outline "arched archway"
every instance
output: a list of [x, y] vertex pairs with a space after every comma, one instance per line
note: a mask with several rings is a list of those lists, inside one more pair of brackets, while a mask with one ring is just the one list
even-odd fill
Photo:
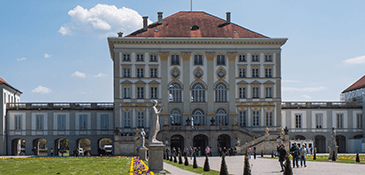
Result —
[[194, 135], [193, 142], [193, 147], [197, 147], [195, 148], [199, 149], [199, 146], [202, 153], [203, 153], [202, 155], [206, 154], [205, 153], [205, 150], [206, 146], [209, 146], [208, 141], [208, 137], [206, 135], [200, 134], [195, 136]]
[[292, 137], [292, 140], [305, 140], [306, 138], [304, 136], [300, 135], [296, 135]]
[[98, 155], [112, 155], [113, 153], [113, 142], [111, 138], [102, 138], [98, 140]]
[[171, 138], [170, 142], [171, 144], [171, 151], [174, 147], [177, 151], [179, 147], [182, 151], [184, 147], [184, 137], [180, 135], [173, 135]]
[[[89, 139], [85, 138], [81, 138], [77, 140], [76, 143], [77, 144], [76, 153], [79, 153], [79, 151], [80, 149], [78, 148], [82, 148], [83, 153], [80, 153], [81, 156], [82, 155], [91, 155], [91, 141]], [[74, 147], [73, 149], [75, 149]]]
[[346, 151], [346, 137], [342, 135], [336, 135], [336, 140], [338, 147], [338, 153], [345, 153]]
[[314, 138], [314, 147], [316, 147], [318, 153], [325, 153], [326, 151], [326, 137], [322, 135], [316, 135]]
[[47, 156], [48, 154], [47, 144], [47, 140], [43, 138], [36, 138], [38, 139], [34, 139], [33, 142], [32, 150], [34, 155], [43, 156]]
[[219, 145], [217, 146], [220, 148], [225, 148], [223, 147], [229, 148], [231, 147], [231, 143], [230, 136], [229, 136], [225, 134], [221, 135], [218, 136], [218, 141], [217, 141]]
[[15, 155], [17, 156], [21, 155], [25, 155], [25, 141], [24, 139], [16, 138], [18, 139], [13, 139], [11, 143], [11, 155]]
[[69, 156], [69, 140], [64, 138], [58, 138], [60, 139], [56, 139], [54, 143], [54, 155], [57, 156]]

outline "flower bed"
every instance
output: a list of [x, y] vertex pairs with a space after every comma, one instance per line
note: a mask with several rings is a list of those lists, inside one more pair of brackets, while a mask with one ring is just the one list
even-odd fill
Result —
[[147, 165], [141, 160], [140, 161], [139, 157], [132, 157], [131, 162], [130, 172], [129, 175], [154, 175], [154, 173], [149, 171], [149, 169]]

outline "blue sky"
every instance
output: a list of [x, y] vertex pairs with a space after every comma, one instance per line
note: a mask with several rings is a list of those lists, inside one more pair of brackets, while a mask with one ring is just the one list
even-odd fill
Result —
[[[142, 16], [148, 16], [152, 23], [157, 20], [157, 12], [162, 10], [164, 18], [179, 11], [190, 11], [190, 0], [139, 0], [129, 1], [125, 0], [83, 1], [42, 1], [4, 1], [0, 7], [0, 76], [13, 86], [22, 91], [21, 102], [54, 102], [113, 101], [112, 61], [108, 49], [107, 36], [116, 36], [117, 31], [122, 31], [126, 34], [142, 27]], [[311, 0], [303, 1], [281, 0], [257, 0], [253, 1], [237, 0], [220, 1], [216, 0], [193, 0], [193, 11], [203, 11], [224, 19], [227, 11], [231, 12], [231, 18], [232, 22], [257, 32], [273, 38], [288, 38], [287, 42], [282, 48], [282, 101], [339, 101], [339, 95], [344, 89], [364, 75], [365, 53], [365, 1], [359, 0], [344, 1], [336, 0]]]

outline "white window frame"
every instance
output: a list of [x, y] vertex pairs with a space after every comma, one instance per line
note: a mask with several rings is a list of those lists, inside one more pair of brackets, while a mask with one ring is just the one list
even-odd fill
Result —
[[144, 61], [144, 55], [142, 54], [137, 54], [137, 60], [135, 61]]
[[252, 87], [252, 98], [260, 98], [259, 93], [259, 89], [260, 91], [259, 87]]
[[36, 130], [43, 130], [44, 126], [43, 128], [43, 123], [44, 115], [40, 114], [37, 114], [36, 117]]
[[267, 111], [266, 114], [266, 126], [273, 126], [273, 112], [271, 111]]
[[265, 77], [268, 78], [272, 78], [272, 69], [270, 68], [266, 68], [265, 71]]
[[265, 54], [265, 61], [268, 62], [272, 62], [272, 55], [271, 54], [267, 54], [266, 56]]
[[239, 56], [239, 60], [237, 61], [242, 62], [246, 62], [246, 55], [242, 54], [240, 55]]
[[137, 68], [137, 78], [144, 78], [144, 69], [142, 68]]
[[130, 72], [130, 68], [123, 68], [123, 77], [126, 78], [130, 78], [131, 76]]
[[150, 90], [150, 98], [153, 99], [157, 99], [158, 97], [158, 93], [157, 95], [158, 91], [157, 87], [151, 87]]
[[302, 114], [295, 114], [295, 128], [302, 128]]
[[227, 121], [227, 115], [228, 115], [226, 111], [227, 110], [221, 109], [219, 109], [216, 114], [216, 119], [217, 125], [222, 126], [224, 126], [228, 124]]
[[142, 110], [141, 112], [137, 112], [137, 127], [139, 128], [143, 128], [144, 126], [144, 113]]
[[157, 56], [153, 54], [151, 55], [150, 56], [150, 61], [153, 62], [157, 62]]
[[127, 87], [123, 87], [123, 98], [126, 99], [130, 99], [131, 97], [131, 87], [129, 86]]
[[266, 98], [272, 98], [272, 87], [266, 87]]
[[227, 94], [227, 86], [224, 84], [223, 83], [219, 83], [216, 87], [215, 94], [216, 99], [214, 100], [217, 102], [226, 102], [228, 101]]
[[101, 130], [108, 130], [109, 128], [109, 122], [108, 124], [109, 120], [109, 115], [107, 114], [101, 114], [100, 118], [101, 120], [100, 124], [101, 122]]
[[256, 127], [260, 126], [260, 116], [259, 111], [252, 111], [252, 118], [253, 118], [252, 122], [252, 126]]
[[144, 87], [137, 87], [137, 99], [144, 99]]
[[129, 111], [125, 111], [124, 114], [124, 127], [127, 128], [131, 127], [131, 112]]
[[217, 65], [226, 65], [225, 55], [217, 55]]
[[130, 61], [130, 54], [123, 54], [123, 61]]
[[79, 129], [82, 130], [86, 130], [87, 128], [88, 123], [87, 119], [87, 115], [86, 114], [83, 114], [79, 115]]
[[240, 111], [240, 126], [247, 126], [247, 116], [246, 111]]
[[244, 87], [240, 87], [239, 90], [239, 98], [241, 99], [245, 99], [246, 97], [246, 88]]
[[203, 56], [201, 55], [194, 55], [194, 65], [203, 65]]
[[60, 131], [66, 130], [66, 115], [64, 114], [58, 114], [57, 116], [58, 126], [58, 130], [62, 130]]
[[357, 113], [356, 116], [357, 125], [356, 128], [361, 129], [362, 127], [362, 113]]
[[14, 129], [17, 130], [21, 130], [22, 128], [22, 116], [20, 115], [15, 115], [14, 118]]
[[151, 68], [150, 71], [150, 77], [153, 78], [157, 78], [158, 77], [157, 74], [157, 68]]
[[180, 85], [181, 84], [176, 83], [172, 83], [174, 84], [171, 84], [170, 89], [169, 87], [170, 93], [172, 96], [173, 97], [171, 102], [182, 102], [182, 89]]
[[252, 62], [259, 62], [259, 55], [257, 54], [252, 54]]
[[179, 55], [171, 55], [171, 65], [180, 65], [180, 60]]
[[252, 71], [252, 78], [259, 78], [259, 69], [257, 68], [253, 68]]
[[193, 102], [203, 102], [207, 101], [205, 99], [205, 87], [204, 85], [200, 83], [197, 83], [193, 85], [192, 92]]
[[315, 124], [316, 128], [320, 129], [323, 128], [323, 114], [321, 113], [316, 113], [315, 115], [316, 119]]
[[239, 71], [239, 78], [245, 78], [246, 76], [246, 69], [244, 68], [240, 68]]
[[337, 113], [336, 116], [336, 120], [337, 128], [344, 128], [344, 114], [342, 113]]
[[171, 111], [171, 125], [180, 125], [181, 123], [181, 112], [179, 110], [175, 109]]

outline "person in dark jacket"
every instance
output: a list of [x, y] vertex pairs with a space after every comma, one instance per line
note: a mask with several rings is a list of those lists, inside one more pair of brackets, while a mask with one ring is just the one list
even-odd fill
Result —
[[299, 157], [299, 148], [298, 148], [296, 143], [294, 143], [290, 150], [291, 153], [293, 157], [293, 167], [294, 169], [296, 165], [298, 169], [299, 167], [299, 162], [298, 157], [299, 159], [298, 155]]
[[281, 143], [279, 150], [279, 160], [278, 160], [280, 163], [281, 168], [281, 172], [285, 171], [284, 170], [284, 166], [285, 168], [284, 163], [286, 153], [285, 146], [282, 144]]

